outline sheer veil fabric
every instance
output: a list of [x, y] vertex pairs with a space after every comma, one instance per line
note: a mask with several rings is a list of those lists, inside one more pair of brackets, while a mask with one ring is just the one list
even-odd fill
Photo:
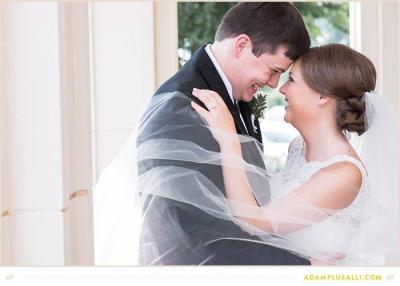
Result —
[[[351, 141], [358, 151], [363, 163], [352, 161], [360, 170], [363, 176], [362, 187], [354, 186], [344, 178], [333, 176], [323, 168], [337, 162], [350, 160], [334, 158], [328, 162], [302, 163], [298, 165], [288, 163], [285, 167], [288, 175], [286, 179], [283, 174], [270, 177], [271, 172], [265, 169], [265, 165], [249, 158], [264, 158], [260, 144], [252, 137], [234, 134], [221, 134], [227, 142], [239, 139], [242, 149], [252, 151], [244, 158], [220, 152], [217, 142], [202, 141], [202, 138], [210, 138], [210, 133], [223, 132], [210, 129], [190, 106], [190, 100], [186, 95], [173, 92], [158, 95], [152, 99], [139, 124], [122, 150], [101, 176], [95, 190], [101, 209], [113, 211], [99, 214], [100, 221], [95, 224], [100, 238], [97, 249], [99, 260], [107, 264], [118, 263], [139, 264], [137, 253], [143, 256], [161, 257], [167, 253], [156, 248], [156, 243], [171, 252], [177, 251], [177, 241], [197, 252], [212, 251], [206, 247], [219, 240], [248, 240], [281, 248], [303, 257], [316, 259], [330, 264], [345, 265], [383, 265], [385, 253], [394, 251], [397, 226], [398, 150], [397, 124], [394, 115], [381, 96], [370, 93], [366, 94], [367, 118], [368, 125], [366, 133], [359, 137], [353, 136]], [[160, 217], [174, 214], [165, 214], [164, 210], [147, 212], [148, 207], [157, 199], [172, 201], [180, 205], [187, 205], [213, 218], [213, 223], [204, 228], [191, 227], [190, 232], [207, 232], [207, 236], [199, 235], [199, 239], [188, 238], [184, 232], [177, 231], [170, 226], [158, 222]], [[356, 194], [353, 203], [342, 209], [330, 209], [315, 205], [292, 192], [298, 186], [306, 183], [316, 173], [323, 177], [322, 191], [325, 183], [339, 182], [347, 185], [348, 190]], [[214, 172], [206, 176], [205, 169], [217, 170], [224, 166], [241, 170], [246, 174], [248, 184], [258, 204], [254, 206], [227, 198], [222, 173]], [[174, 111], [174, 120], [163, 112], [170, 101], [178, 97], [188, 98], [185, 106]], [[143, 215], [166, 237], [152, 237], [141, 231]], [[288, 161], [300, 158], [299, 139], [291, 145]], [[238, 227], [218, 228], [218, 221], [231, 221]], [[333, 259], [338, 253], [346, 258]], [[196, 138], [188, 138], [187, 133]], [[266, 221], [269, 228], [264, 227]]]
[[400, 170], [399, 167], [400, 146], [399, 137], [399, 124], [396, 113], [389, 101], [383, 96], [376, 92], [368, 92], [364, 94], [365, 108], [365, 117], [366, 131], [361, 137], [351, 133], [350, 141], [360, 157], [368, 173], [368, 192], [370, 195], [370, 200], [373, 204], [374, 208], [368, 211], [371, 218], [370, 223], [365, 226], [360, 234], [368, 243], [373, 244], [382, 245], [381, 252], [387, 255], [398, 254], [399, 226], [399, 222], [398, 217], [400, 184], [399, 179]]

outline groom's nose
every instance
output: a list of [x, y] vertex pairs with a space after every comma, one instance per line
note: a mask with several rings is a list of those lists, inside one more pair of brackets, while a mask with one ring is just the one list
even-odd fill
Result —
[[283, 84], [279, 90], [280, 93], [284, 95], [285, 95], [286, 85], [287, 84]]
[[280, 74], [275, 74], [277, 75], [271, 75], [271, 76], [267, 82], [267, 85], [272, 88], [276, 88], [278, 84], [279, 80], [279, 78]]

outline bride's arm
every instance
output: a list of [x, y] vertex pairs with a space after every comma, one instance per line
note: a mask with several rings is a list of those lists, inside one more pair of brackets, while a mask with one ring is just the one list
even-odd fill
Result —
[[[239, 139], [236, 133], [234, 122], [232, 116], [223, 101], [215, 92], [203, 90], [194, 89], [193, 95], [199, 98], [204, 103], [206, 107], [210, 108], [213, 103], [216, 107], [209, 112], [192, 101], [192, 105], [195, 110], [206, 119], [210, 126], [213, 135], [220, 145], [221, 155], [221, 162], [226, 195], [231, 200], [258, 207], [258, 204], [254, 197], [246, 174], [244, 171], [242, 151]], [[233, 159], [235, 163], [231, 163]]]
[[362, 176], [358, 168], [350, 162], [341, 162], [324, 168], [312, 176], [312, 178], [288, 194], [262, 207], [258, 206], [254, 198], [253, 193], [243, 166], [237, 165], [238, 163], [233, 167], [229, 167], [231, 164], [227, 160], [233, 156], [242, 156], [239, 142], [225, 145], [221, 143], [222, 163], [222, 167], [226, 194], [228, 198], [233, 201], [248, 204], [256, 208], [256, 214], [252, 213], [252, 217], [246, 217], [238, 215], [240, 219], [256, 227], [269, 233], [280, 234], [289, 233], [314, 224], [323, 220], [337, 211], [350, 205], [357, 195], [361, 185]]
[[[286, 195], [277, 200], [272, 202], [265, 206], [266, 217], [277, 215], [278, 219], [273, 224], [276, 233], [281, 234], [289, 233], [314, 224], [324, 220], [338, 211], [347, 207], [351, 204], [356, 197], [361, 187], [362, 175], [360, 171], [354, 164], [347, 162], [340, 162], [328, 166], [318, 171], [307, 181]], [[281, 221], [279, 218], [281, 212], [284, 217]]]
[[[214, 136], [220, 145], [221, 153], [221, 162], [226, 196], [232, 202], [238, 202], [242, 205], [251, 206], [256, 212], [256, 217], [262, 217], [262, 209], [258, 204], [255, 199], [246, 174], [244, 170], [241, 146], [236, 131], [233, 119], [225, 104], [219, 96], [211, 91], [193, 89], [193, 95], [200, 99], [210, 111], [210, 113], [192, 101], [192, 107], [204, 118], [205, 118], [210, 126]], [[258, 228], [270, 232], [274, 230], [267, 219], [257, 219], [236, 215], [242, 220]], [[238, 205], [232, 203], [233, 213], [238, 213], [235, 209]], [[235, 162], [233, 167], [230, 161], [233, 158], [239, 158]], [[211, 108], [214, 103], [215, 109]]]
[[[214, 136], [220, 145], [222, 157], [221, 161], [226, 195], [229, 200], [240, 203], [232, 207], [240, 208], [242, 203], [256, 211], [249, 217], [233, 209], [233, 213], [243, 221], [269, 233], [280, 234], [292, 232], [318, 222], [326, 218], [337, 210], [347, 207], [355, 198], [361, 185], [361, 173], [355, 165], [347, 162], [341, 162], [324, 168], [312, 176], [312, 178], [293, 191], [277, 200], [263, 207], [259, 207], [255, 199], [246, 174], [244, 170], [241, 147], [238, 137], [234, 136], [227, 140], [223, 134], [237, 134], [232, 117], [221, 98], [213, 92], [203, 90], [199, 91], [195, 90], [192, 94], [205, 103], [208, 108], [214, 104], [217, 106], [209, 111], [192, 102], [193, 108], [204, 117], [210, 126]], [[240, 158], [235, 163], [233, 168], [231, 162], [232, 158]], [[330, 214], [320, 211], [325, 209], [331, 210]]]

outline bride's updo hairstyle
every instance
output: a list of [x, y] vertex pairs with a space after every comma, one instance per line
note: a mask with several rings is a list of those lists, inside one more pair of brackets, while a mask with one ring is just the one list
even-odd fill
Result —
[[324, 46], [311, 48], [303, 55], [299, 59], [300, 69], [303, 77], [308, 86], [315, 91], [323, 95], [334, 97], [337, 101], [337, 122], [340, 129], [352, 132], [356, 132], [359, 136], [365, 132], [364, 116], [365, 112], [364, 93], [375, 90], [376, 80], [376, 71], [374, 65], [367, 57], [356, 51], [344, 45], [338, 44], [330, 44]]

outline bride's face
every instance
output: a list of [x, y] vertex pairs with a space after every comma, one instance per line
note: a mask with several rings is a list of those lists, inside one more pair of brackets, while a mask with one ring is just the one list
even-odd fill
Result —
[[296, 127], [298, 123], [315, 122], [315, 121], [321, 113], [320, 104], [321, 95], [310, 88], [303, 79], [300, 69], [299, 63], [295, 61], [290, 71], [288, 81], [280, 88], [280, 92], [284, 95], [286, 103], [284, 120], [289, 123], [290, 123]]

